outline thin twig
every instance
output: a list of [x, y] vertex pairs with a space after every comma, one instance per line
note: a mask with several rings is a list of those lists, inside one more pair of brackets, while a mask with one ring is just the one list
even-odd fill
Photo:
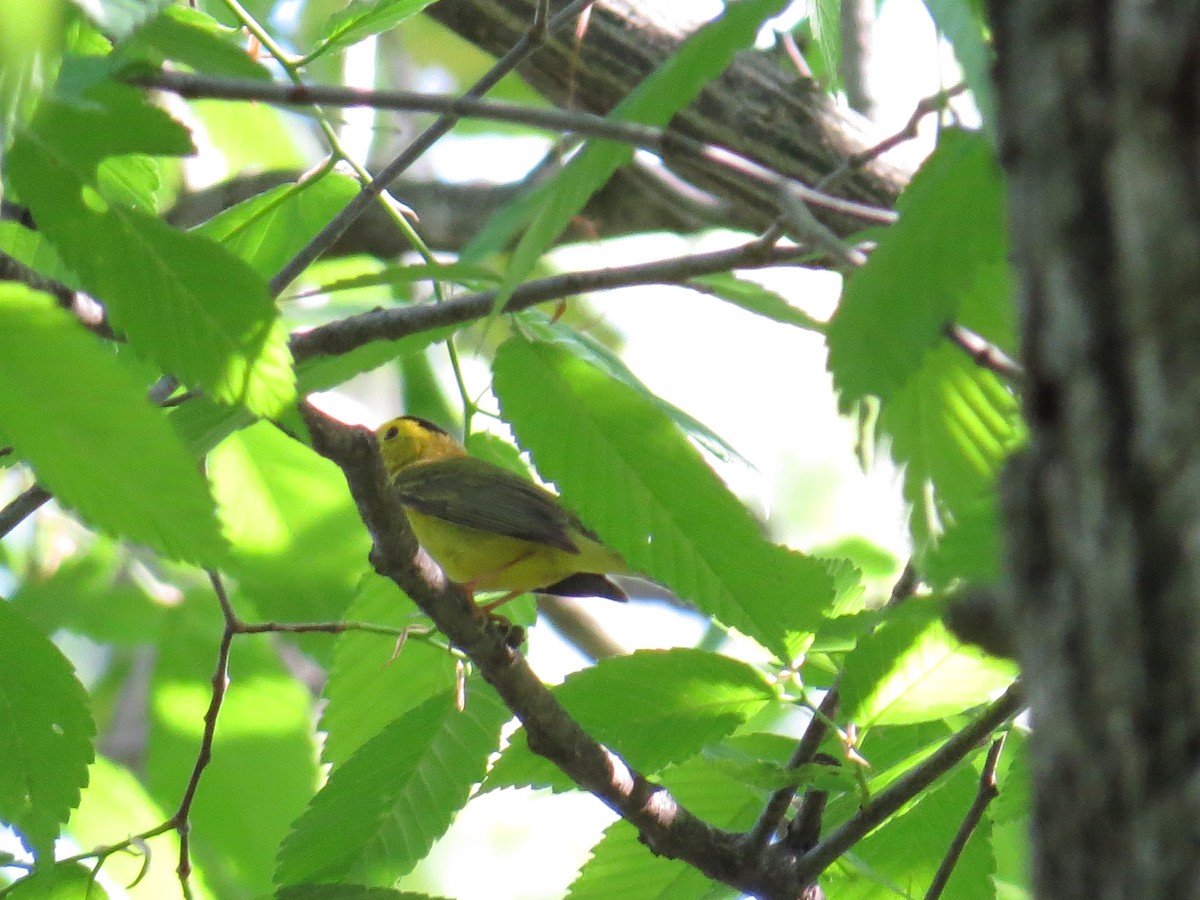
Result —
[[[127, 82], [138, 87], [166, 90], [188, 99], [215, 99], [265, 102], [277, 105], [310, 105], [314, 103], [343, 107], [367, 107], [379, 110], [435, 113], [456, 119], [473, 118], [516, 124], [558, 133], [567, 133], [615, 141], [651, 150], [662, 149], [663, 129], [630, 121], [614, 120], [593, 113], [480, 99], [471, 94], [460, 96], [388, 89], [370, 89], [336, 85], [299, 85], [168, 71], [130, 75]], [[385, 167], [376, 180], [381, 181], [387, 172]]]
[[179, 835], [180, 844], [177, 871], [183, 893], [186, 898], [192, 897], [189, 878], [192, 870], [190, 858], [190, 812], [203, 772], [211, 760], [217, 720], [228, 688], [228, 666], [232, 642], [236, 633], [235, 626], [237, 619], [219, 574], [209, 570], [209, 579], [220, 604], [225, 622], [218, 650], [217, 660], [211, 681], [212, 689], [209, 706], [204, 716], [204, 727], [198, 753], [178, 808], [171, 820]]
[[[828, 791], [823, 789], [809, 788], [800, 800], [796, 814], [789, 823], [780, 843], [801, 855], [807, 852], [819, 842], [823, 818], [828, 799]], [[828, 754], [820, 753], [814, 759], [815, 763], [838, 766], [837, 760]]]
[[51, 498], [51, 494], [39, 485], [35, 484], [20, 494], [0, 510], [0, 538], [4, 537], [14, 528]]
[[1010, 382], [1020, 385], [1024, 380], [1024, 369], [998, 347], [971, 331], [958, 324], [950, 324], [945, 326], [943, 333], [953, 344], [966, 352], [977, 365], [998, 375]]
[[[703, 275], [738, 268], [759, 268], [813, 256], [810, 250], [802, 247], [775, 247], [756, 240], [732, 249], [684, 256], [634, 265], [562, 274], [524, 283], [515, 289], [503, 311], [515, 312], [543, 302], [586, 292], [649, 284], [676, 284]], [[489, 316], [498, 292], [493, 290], [455, 298], [444, 303], [375, 310], [342, 319], [292, 336], [290, 348], [296, 362], [318, 356], [339, 355], [376, 340], [390, 340], [448, 325], [458, 325]]]
[[817, 187], [822, 190], [830, 190], [845, 176], [864, 167], [884, 153], [909, 140], [915, 139], [918, 135], [919, 124], [926, 115], [946, 109], [949, 100], [967, 90], [966, 82], [958, 84], [920, 100], [917, 104], [907, 123], [898, 131], [871, 147], [858, 153], [848, 156], [841, 164], [818, 183]]
[[333, 621], [327, 622], [293, 623], [278, 622], [246, 623], [235, 617], [233, 621], [234, 634], [259, 634], [266, 633], [299, 634], [317, 633], [340, 634], [353, 631], [376, 634], [393, 638], [406, 637], [411, 634], [411, 629], [357, 621]]
[[[838, 686], [841, 678], [840, 674], [815, 710], [812, 718], [788, 765], [788, 769], [796, 769], [812, 761], [820, 745], [833, 722], [839, 701]], [[796, 786], [781, 788], [771, 797], [750, 835], [751, 845], [757, 847], [765, 845], [776, 832], [796, 793]], [[887, 605], [892, 606], [910, 597], [917, 585], [917, 575], [911, 559], [895, 583]]]
[[924, 900], [938, 900], [942, 893], [969, 839], [981, 820], [986, 808], [999, 794], [996, 779], [996, 769], [1006, 738], [1006, 734], [1002, 734], [992, 742], [981, 772], [978, 791], [936, 872]]
[[[839, 698], [836, 683], [827, 690], [788, 763], [787, 768], [792, 771], [812, 762], [828, 730], [828, 724], [835, 716]], [[796, 785], [790, 785], [776, 791], [770, 798], [749, 836], [749, 845], [756, 850], [766, 846], [777, 832], [797, 791]]]
[[922, 762], [901, 776], [885, 789], [875, 795], [849, 820], [829, 835], [800, 860], [797, 875], [804, 883], [814, 883], [821, 873], [851, 847], [974, 751], [987, 737], [1017, 714], [1024, 705], [1023, 691], [1019, 680], [984, 711], [976, 720], [954, 735]]
[[840, 238], [814, 215], [804, 197], [800, 192], [793, 190], [783, 190], [779, 197], [779, 207], [784, 221], [792, 226], [787, 232], [793, 236], [803, 236], [824, 249], [840, 264], [839, 268], [846, 274], [864, 266], [868, 257], [861, 249], [851, 246]]

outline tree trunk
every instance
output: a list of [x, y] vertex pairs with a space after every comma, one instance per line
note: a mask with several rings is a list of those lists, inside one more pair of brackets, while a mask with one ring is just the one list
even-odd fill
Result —
[[998, 61], [1001, 157], [1010, 175], [1010, 204], [1020, 288], [1030, 447], [1012, 466], [1005, 487], [1010, 598], [1033, 716], [1034, 876], [1038, 896], [1050, 899], [1200, 897], [1200, 434], [1200, 157], [1200, 31], [1195, 4], [1182, 2], [1089, 4], [1062, 0], [1001, 0], [992, 6]]

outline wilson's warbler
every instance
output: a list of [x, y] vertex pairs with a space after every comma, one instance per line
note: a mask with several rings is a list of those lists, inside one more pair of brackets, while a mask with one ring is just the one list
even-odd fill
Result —
[[623, 589], [604, 575], [628, 573], [628, 566], [617, 553], [603, 544], [554, 494], [490, 462], [468, 456], [466, 449], [440, 427], [422, 418], [406, 416], [384, 423], [376, 433], [390, 482], [397, 491], [417, 540], [448, 576], [473, 594], [477, 591], [505, 591], [505, 596], [482, 607], [486, 612], [527, 591], [562, 596], [600, 596], [622, 601], [629, 599]]

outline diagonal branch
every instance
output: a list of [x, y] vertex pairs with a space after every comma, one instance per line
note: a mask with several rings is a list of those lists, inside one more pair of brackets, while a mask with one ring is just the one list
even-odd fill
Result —
[[20, 494], [0, 510], [0, 538], [2, 538], [50, 499], [52, 495], [44, 488], [35, 484]]
[[834, 831], [803, 857], [799, 867], [799, 875], [812, 882], [831, 864], [850, 848], [961, 761], [1001, 726], [1017, 714], [1025, 704], [1023, 691], [1019, 680], [983, 712], [976, 720], [953, 736], [920, 764], [907, 772], [875, 796], [850, 819]]
[[535, 675], [496, 624], [478, 616], [462, 589], [448, 582], [444, 575], [418, 547], [399, 504], [389, 490], [373, 436], [363, 429], [340, 425], [305, 403], [302, 412], [316, 450], [342, 467], [357, 506], [374, 540], [372, 560], [377, 570], [397, 583], [455, 646], [468, 656], [526, 728], [531, 748], [556, 764], [577, 783], [635, 826], [646, 844], [657, 854], [682, 860], [712, 878], [766, 900], [795, 898], [802, 887], [795, 879], [795, 856], [776, 847], [766, 847], [762, 853], [746, 852], [744, 836], [712, 827], [689, 812], [664, 788], [652, 783], [583, 731]]
[[962, 853], [989, 805], [999, 794], [996, 779], [996, 770], [1005, 741], [1005, 734], [1001, 734], [992, 743], [981, 771], [978, 791], [937, 870], [924, 900], [939, 900]]

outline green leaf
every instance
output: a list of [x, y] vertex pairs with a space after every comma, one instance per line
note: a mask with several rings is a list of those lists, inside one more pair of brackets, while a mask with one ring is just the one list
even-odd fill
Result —
[[[970, 766], [962, 766], [944, 783], [922, 794], [914, 806], [889, 820], [880, 828], [856, 845], [850, 860], [830, 869], [821, 880], [828, 895], [843, 900], [871, 900], [883, 896], [924, 896], [935, 872], [978, 789], [978, 776]], [[995, 871], [995, 860], [990, 846], [991, 824], [986, 816], [973, 833], [956, 865], [943, 896], [964, 900], [995, 900], [996, 894], [992, 876]]]
[[180, 233], [140, 210], [120, 206], [101, 194], [97, 168], [106, 157], [126, 153], [189, 153], [192, 147], [185, 131], [133, 89], [103, 79], [104, 72], [93, 63], [76, 59], [65, 64], [56, 99], [45, 99], [31, 127], [19, 134], [8, 155], [9, 176], [46, 234], [89, 292], [105, 301], [114, 327], [126, 333], [132, 345], [167, 371], [205, 388], [219, 401], [242, 404], [256, 413], [272, 416], [295, 397], [286, 334], [262, 279], [247, 265], [203, 236]]
[[286, 621], [326, 621], [340, 618], [354, 595], [367, 564], [371, 541], [346, 487], [344, 475], [336, 465], [262, 421], [227, 438], [209, 455], [208, 470], [222, 513], [231, 547], [226, 567], [263, 616]]
[[488, 756], [498, 745], [500, 728], [512, 715], [488, 685], [474, 678], [468, 683], [466, 710], [456, 711], [453, 691], [437, 695], [396, 720], [338, 768], [298, 821], [278, 852], [277, 882], [284, 885], [323, 881], [349, 880], [369, 885], [388, 885], [413, 868], [447, 827], [467, 799], [471, 787], [482, 778]]
[[210, 238], [250, 264], [258, 274], [267, 279], [271, 278], [357, 194], [360, 186], [352, 177], [328, 171], [320, 177], [276, 187], [223, 211], [192, 231]]
[[[396, 654], [397, 638], [359, 631], [348, 631], [337, 638], [334, 659], [324, 691], [327, 702], [321, 717], [320, 728], [326, 735], [322, 757], [336, 768], [393, 721], [435, 695], [441, 695], [455, 687], [456, 661], [448, 650], [414, 638], [407, 639]], [[346, 613], [346, 619], [402, 628], [426, 623], [392, 581], [368, 572], [363, 578], [357, 597]]]
[[750, 280], [739, 278], [732, 273], [717, 273], [711, 275], [696, 277], [687, 282], [688, 286], [731, 303], [747, 311], [774, 321], [824, 334], [826, 325], [790, 303], [780, 295]]
[[862, 639], [846, 659], [841, 691], [843, 718], [864, 727], [876, 724], [905, 724], [934, 720], [957, 714], [992, 699], [1017, 677], [1014, 664], [989, 656], [951, 635], [940, 621], [941, 604], [926, 600], [911, 600], [893, 612], [885, 623]]
[[15, 883], [4, 895], [9, 900], [106, 900], [110, 896], [97, 881], [94, 873], [88, 868], [79, 863], [66, 863], [39, 870]]
[[216, 566], [224, 551], [207, 485], [163, 414], [151, 406], [127, 371], [67, 314], [46, 297], [17, 284], [0, 285], [0, 416], [7, 437], [53, 493], [99, 529], [147, 545], [177, 559]]
[[562, 346], [615, 379], [622, 382], [659, 408], [691, 439], [715, 458], [724, 462], [735, 461], [749, 469], [754, 465], [735, 448], [704, 424], [683, 410], [655, 394], [631, 371], [618, 354], [594, 337], [563, 322], [552, 322], [540, 312], [532, 310], [524, 313], [522, 319], [534, 336]]
[[[493, 288], [499, 283], [501, 277], [486, 266], [465, 262], [451, 262], [443, 264], [401, 264], [384, 266], [376, 270], [352, 276], [338, 276], [330, 280], [321, 280], [312, 292], [329, 295], [361, 291], [363, 295], [362, 304], [377, 305], [373, 298], [379, 293], [366, 290], [372, 288], [392, 288], [388, 295], [389, 299], [407, 299], [412, 293], [408, 288], [416, 282], [433, 281], [461, 285], [473, 291], [481, 291]], [[360, 302], [356, 296], [352, 302]]]
[[121, 156], [108, 157], [100, 163], [97, 170], [96, 187], [100, 195], [111, 204], [128, 209], [138, 209], [153, 213], [157, 211], [157, 198], [155, 194], [161, 184], [158, 166], [154, 158], [141, 154], [128, 154]]
[[878, 243], [867, 264], [848, 279], [839, 308], [828, 325], [829, 365], [844, 406], [869, 394], [886, 398], [919, 372], [927, 352], [944, 343], [943, 328], [954, 321], [964, 296], [979, 279], [981, 266], [993, 267], [1006, 261], [1007, 245], [1001, 175], [989, 142], [978, 134], [947, 129], [933, 153], [907, 187], [897, 204], [900, 220], [878, 236]]
[[[665, 127], [673, 115], [693, 101], [707, 82], [721, 73], [736, 53], [752, 44], [762, 23], [788, 6], [786, 0], [743, 0], [726, 6], [722, 15], [690, 36], [668, 60], [646, 78], [608, 115], [611, 119]], [[536, 191], [537, 201], [527, 207], [535, 217], [515, 249], [493, 308], [499, 311], [545, 251], [613, 172], [631, 158], [633, 147], [608, 141], [591, 141], [566, 166], [555, 179]], [[489, 231], [479, 236], [463, 254], [468, 259], [478, 259], [488, 250], [506, 246], [516, 228], [526, 220], [511, 219], [506, 207], [497, 214], [497, 220], [511, 222], [512, 228], [505, 235]]]
[[156, 64], [162, 59], [174, 60], [202, 73], [241, 79], [269, 80], [271, 76], [267, 69], [252, 58], [243, 45], [244, 39], [240, 29], [224, 26], [200, 10], [181, 6], [169, 6], [163, 14], [148, 22], [133, 35], [132, 39], [117, 49], [121, 60], [149, 53]]
[[790, 635], [810, 632], [833, 599], [833, 581], [823, 562], [768, 542], [754, 518], [728, 490], [656, 405], [558, 346], [513, 339], [499, 348], [494, 365], [494, 391], [522, 446], [530, 450], [540, 473], [557, 485], [567, 503], [636, 569], [649, 575], [706, 612], [755, 639], [784, 659], [792, 655]]
[[841, 83], [841, 24], [842, 0], [814, 0], [812, 7], [812, 29], [821, 58], [821, 67], [827, 75], [829, 82], [829, 88], [834, 89]]
[[[680, 648], [671, 650], [647, 650], [605, 660], [572, 675], [552, 692], [589, 734], [617, 752], [632, 766], [644, 772], [655, 772], [669, 764], [680, 761], [728, 735], [775, 696], [756, 669], [729, 658], [699, 650]], [[574, 786], [555, 766], [529, 750], [524, 731], [517, 732], [488, 777], [488, 788], [529, 785], [566, 789]]]
[[[313, 745], [313, 700], [306, 686], [283, 667], [272, 635], [240, 635], [232, 651], [231, 676], [221, 709], [210, 761], [191, 811], [191, 852], [203, 867], [215, 897], [259, 896], [272, 889], [273, 857], [291, 822], [301, 813], [319, 781]], [[149, 695], [150, 722], [144, 778], [154, 798], [166, 809], [175, 809], [194, 767], [211, 698], [213, 671], [222, 623], [212, 591], [191, 595], [171, 610], [157, 654]]]
[[11, 221], [0, 221], [0, 250], [42, 275], [62, 282], [71, 287], [77, 287], [77, 279], [65, 265], [53, 247], [44, 235]]
[[997, 582], [1000, 577], [1000, 538], [995, 496], [987, 496], [971, 504], [966, 504], [957, 510], [955, 519], [925, 556], [922, 566], [922, 574], [933, 587], [944, 588], [959, 579], [974, 583], [989, 584]]
[[428, 6], [434, 0], [352, 0], [347, 6], [330, 17], [325, 36], [305, 60], [309, 62], [330, 51], [351, 46], [372, 35], [388, 31], [406, 19]]
[[193, 100], [188, 106], [213, 148], [220, 153], [228, 171], [287, 171], [303, 170], [313, 163], [308, 151], [309, 133], [300, 127], [291, 113], [260, 103], [234, 103], [218, 100]]
[[926, 483], [934, 484], [938, 503], [954, 513], [989, 492], [1006, 458], [1025, 439], [1018, 398], [994, 373], [983, 369], [957, 348], [945, 344], [926, 355], [922, 366], [907, 383], [884, 401], [878, 423], [879, 429], [891, 436], [891, 453], [896, 462], [905, 465], [905, 496], [920, 509]]
[[4, 635], [4, 665], [0, 667], [0, 761], [0, 820], [16, 828], [24, 843], [41, 861], [53, 861], [55, 840], [71, 809], [79, 803], [80, 790], [87, 782], [87, 767], [93, 757], [92, 739], [96, 733], [84, 691], [68, 661], [46, 636], [4, 602], [0, 602], [0, 634]]

